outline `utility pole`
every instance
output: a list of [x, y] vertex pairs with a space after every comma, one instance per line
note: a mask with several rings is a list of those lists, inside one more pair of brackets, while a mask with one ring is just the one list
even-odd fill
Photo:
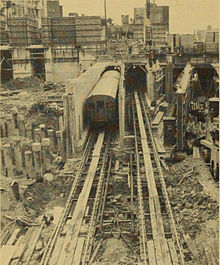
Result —
[[107, 45], [107, 15], [106, 4], [106, 0], [104, 0], [104, 8], [105, 22], [105, 33], [106, 47]]

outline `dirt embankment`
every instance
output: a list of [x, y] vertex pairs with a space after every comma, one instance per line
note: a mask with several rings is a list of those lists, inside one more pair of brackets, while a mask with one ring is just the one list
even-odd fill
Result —
[[216, 246], [218, 246], [218, 218], [219, 214], [218, 195], [218, 185], [214, 181], [210, 173], [208, 168], [202, 159], [194, 159], [191, 157], [187, 157], [184, 161], [175, 164], [171, 166], [170, 171], [165, 173], [167, 187], [172, 208], [175, 219], [176, 220], [181, 234], [184, 239], [183, 244], [187, 264], [197, 265], [207, 264], [207, 256], [212, 255], [216, 261], [218, 258], [218, 250]]

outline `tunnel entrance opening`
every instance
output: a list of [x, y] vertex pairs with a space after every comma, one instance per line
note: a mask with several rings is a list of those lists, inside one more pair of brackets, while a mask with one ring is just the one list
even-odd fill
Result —
[[218, 90], [215, 83], [214, 78], [214, 77], [216, 74], [216, 70], [212, 65], [206, 64], [208, 65], [200, 66], [195, 66], [195, 69], [198, 74], [198, 77], [200, 82], [201, 88], [198, 92], [197, 96], [204, 96], [207, 98], [218, 96]]
[[44, 50], [42, 49], [31, 49], [30, 52], [31, 59], [31, 63], [33, 75], [39, 77], [41, 79], [46, 80], [45, 73], [45, 63]]
[[134, 91], [138, 91], [142, 93], [146, 93], [147, 91], [147, 81], [146, 74], [145, 65], [140, 65], [128, 64], [130, 65], [126, 65], [125, 78], [125, 95], [126, 93], [125, 102], [125, 126], [126, 130], [131, 130], [131, 132], [133, 127], [132, 120], [132, 104], [133, 100], [132, 96]]
[[137, 90], [143, 93], [147, 92], [146, 79], [145, 65], [128, 65], [126, 70], [125, 79], [125, 87], [127, 92], [131, 92], [135, 90]]
[[12, 59], [12, 55], [11, 51], [7, 50], [2, 50], [1, 52], [1, 56], [0, 60], [1, 64], [1, 74], [0, 72], [1, 78], [1, 83], [4, 83], [10, 80], [11, 79], [13, 79], [13, 74]]

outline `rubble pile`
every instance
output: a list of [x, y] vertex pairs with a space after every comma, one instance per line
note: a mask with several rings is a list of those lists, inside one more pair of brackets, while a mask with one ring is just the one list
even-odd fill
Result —
[[97, 260], [98, 261], [92, 264], [95, 265], [120, 265], [137, 264], [134, 262], [133, 264], [131, 254], [129, 248], [124, 244], [122, 240], [115, 238], [110, 238], [105, 240], [102, 247], [101, 248], [99, 256]]
[[44, 91], [54, 90], [54, 89], [63, 91], [64, 93], [65, 85], [61, 83], [56, 83], [49, 81], [47, 81], [43, 83], [42, 82], [40, 86], [42, 87]]
[[[0, 92], [1, 122], [1, 148], [3, 165], [0, 176], [1, 200], [3, 205], [1, 215], [1, 224], [4, 228], [11, 220], [4, 216], [8, 216], [15, 220], [18, 216], [22, 216], [29, 211], [33, 211], [35, 217], [46, 212], [48, 207], [50, 208], [58, 204], [63, 201], [68, 193], [72, 179], [68, 176], [63, 176], [60, 172], [65, 164], [60, 150], [60, 135], [56, 135], [59, 130], [62, 123], [59, 119], [63, 113], [63, 101], [62, 97], [65, 91], [64, 85], [50, 82], [44, 82], [36, 77], [18, 78], [5, 83]], [[17, 198], [10, 185], [14, 181], [19, 185], [19, 199]]]
[[[208, 168], [202, 160], [198, 159], [193, 159], [192, 157], [188, 157], [184, 161], [172, 165], [170, 172], [165, 173], [167, 189], [173, 212], [178, 227], [185, 240], [185, 244], [189, 247], [191, 254], [186, 257], [187, 264], [204, 264], [205, 254], [202, 242], [197, 239], [203, 237], [206, 240], [207, 233], [213, 248], [217, 244], [218, 246], [218, 237], [212, 233], [207, 232], [206, 226], [212, 221], [212, 225], [216, 226], [218, 222], [218, 197], [216, 196], [217, 190], [217, 184], [213, 188], [213, 180]], [[215, 233], [219, 230], [214, 228]], [[212, 186], [209, 189], [208, 185]]]
[[33, 76], [30, 77], [22, 78], [20, 78], [12, 79], [6, 83], [4, 84], [4, 88], [7, 89], [13, 90], [29, 88], [29, 89], [34, 88], [38, 88], [42, 82], [42, 80], [37, 77]]
[[[28, 179], [24, 177], [20, 176], [15, 177], [11, 178], [10, 177], [6, 178], [1, 175], [0, 180], [1, 206], [1, 225], [3, 229], [11, 220], [15, 219], [19, 216], [29, 216], [29, 218], [31, 214], [32, 221], [49, 210], [58, 205], [64, 207], [72, 181], [72, 178], [66, 177], [57, 177], [50, 181], [50, 182], [45, 179], [43, 181], [39, 182], [34, 179]], [[12, 190], [10, 185], [13, 181], [17, 181], [19, 184], [19, 189], [20, 199], [16, 200], [15, 196]]]

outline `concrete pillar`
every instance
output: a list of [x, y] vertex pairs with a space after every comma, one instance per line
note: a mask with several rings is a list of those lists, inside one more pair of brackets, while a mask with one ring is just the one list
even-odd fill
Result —
[[5, 120], [5, 113], [4, 113], [0, 111], [0, 137], [2, 138], [6, 136]]
[[30, 139], [33, 139], [32, 127], [32, 123], [26, 123], [25, 126], [25, 136]]
[[42, 166], [41, 149], [41, 143], [33, 143], [32, 146], [33, 155], [34, 159], [34, 170], [36, 179], [38, 179], [42, 178]]
[[45, 171], [49, 171], [51, 168], [51, 164], [50, 153], [49, 149], [50, 145], [50, 139], [48, 138], [43, 138], [41, 143], [42, 145], [42, 153], [43, 169], [44, 173]]
[[42, 140], [41, 133], [41, 129], [37, 128], [35, 129], [34, 130], [34, 141], [37, 143], [41, 143], [41, 138]]
[[19, 184], [15, 181], [13, 181], [10, 185], [14, 194], [15, 197], [18, 202], [20, 198], [19, 188]]
[[6, 121], [7, 127], [8, 137], [13, 136], [15, 131], [14, 132], [15, 128], [14, 122], [12, 114], [6, 114], [5, 117], [6, 117]]
[[163, 118], [163, 122], [164, 144], [166, 146], [171, 146], [175, 144], [176, 142], [176, 118], [174, 117], [165, 117]]
[[180, 93], [177, 93], [177, 141], [176, 146], [177, 144], [177, 150], [181, 150], [182, 151], [184, 147], [184, 127], [183, 112], [184, 114], [183, 105], [183, 100], [184, 94]]
[[[69, 119], [69, 108], [68, 95], [64, 95], [63, 97], [64, 113], [64, 131], [65, 133], [63, 139], [64, 144], [65, 142], [66, 158], [69, 158], [70, 141], [69, 136], [70, 138], [69, 128], [70, 124]], [[79, 126], [80, 128], [80, 123]]]
[[58, 146], [58, 153], [62, 154], [63, 153], [62, 138], [62, 131], [56, 131], [56, 134]]
[[69, 154], [71, 158], [75, 152], [76, 145], [75, 140], [75, 107], [74, 96], [71, 94], [69, 94], [68, 97], [68, 112], [69, 130]]
[[5, 172], [6, 176], [11, 177], [13, 177], [14, 173], [13, 175], [13, 167], [14, 169], [12, 162], [12, 157], [11, 148], [10, 144], [7, 144], [3, 145], [3, 147], [4, 160], [5, 166]]
[[148, 69], [147, 83], [149, 84], [147, 84], [148, 88], [148, 98], [152, 101], [154, 101], [156, 98], [156, 90], [155, 86], [156, 82], [155, 80], [155, 76], [152, 70], [153, 69]]
[[76, 128], [75, 111], [75, 95], [71, 94], [68, 96], [69, 100], [69, 112], [70, 128], [70, 134], [72, 145], [72, 154], [74, 154], [77, 146], [76, 139]]
[[18, 172], [22, 172], [23, 167], [22, 164], [22, 157], [21, 150], [19, 146], [15, 146], [14, 149], [15, 161], [15, 165], [16, 169]]
[[166, 65], [165, 70], [165, 91], [166, 99], [170, 104], [172, 100], [173, 84], [173, 67], [172, 62], [170, 62]]
[[25, 166], [26, 176], [29, 177], [33, 177], [34, 175], [32, 161], [32, 152], [30, 151], [25, 151], [24, 156], [25, 154]]
[[42, 138], [46, 138], [47, 136], [46, 125], [44, 124], [40, 124], [39, 127], [41, 131], [41, 136]]
[[13, 107], [11, 110], [12, 115], [14, 122], [15, 128], [18, 128], [18, 111], [17, 107]]
[[18, 124], [19, 134], [20, 136], [24, 136], [25, 138], [25, 129], [24, 116], [22, 115], [18, 115]]
[[53, 152], [55, 149], [55, 133], [53, 129], [48, 129], [50, 130], [47, 130], [48, 137], [50, 140], [50, 147]]

